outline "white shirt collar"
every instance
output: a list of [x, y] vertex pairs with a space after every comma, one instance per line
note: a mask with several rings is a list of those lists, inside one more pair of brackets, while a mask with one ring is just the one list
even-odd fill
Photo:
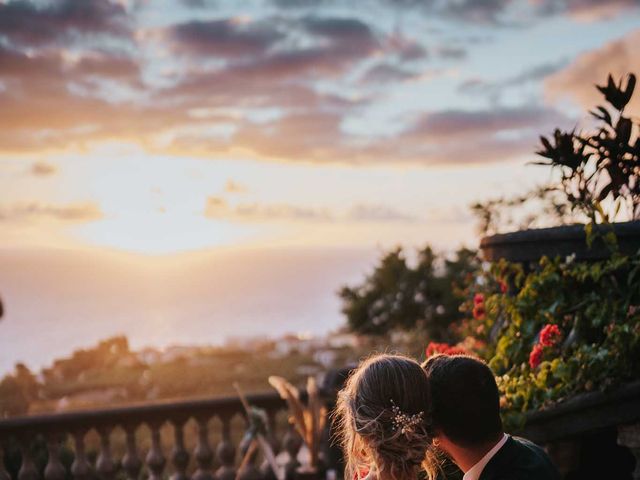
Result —
[[508, 434], [504, 434], [500, 441], [497, 442], [492, 449], [487, 452], [482, 458], [465, 473], [462, 480], [479, 480], [480, 477], [483, 470], [487, 464], [491, 459], [500, 449], [506, 442], [508, 438]]

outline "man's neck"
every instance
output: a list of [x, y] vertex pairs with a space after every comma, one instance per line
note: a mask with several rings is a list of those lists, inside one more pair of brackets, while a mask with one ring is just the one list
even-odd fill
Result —
[[447, 442], [447, 446], [443, 445], [446, 451], [461, 470], [465, 473], [471, 469], [475, 465], [495, 446], [501, 441], [503, 433], [498, 438], [478, 445], [471, 448], [461, 447], [451, 442]]

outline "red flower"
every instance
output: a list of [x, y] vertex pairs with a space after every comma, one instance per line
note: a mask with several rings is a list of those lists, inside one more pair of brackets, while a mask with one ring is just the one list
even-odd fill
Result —
[[555, 345], [560, 341], [561, 337], [561, 333], [557, 325], [553, 324], [548, 324], [543, 327], [540, 333], [539, 338], [539, 343], [543, 346], [547, 347], [551, 347]]
[[540, 344], [536, 344], [533, 348], [530, 354], [529, 359], [529, 364], [532, 369], [536, 369], [540, 364], [542, 360], [543, 354], [543, 346]]
[[508, 286], [506, 282], [502, 280], [500, 280], [499, 283], [501, 293], [506, 293], [508, 289]]
[[428, 358], [436, 354], [452, 355], [465, 354], [469, 353], [463, 348], [455, 346], [451, 346], [446, 343], [430, 342], [426, 349], [426, 357]]
[[370, 470], [369, 466], [364, 466], [359, 468], [357, 472], [354, 472], [354, 476], [353, 480], [358, 480], [363, 479], [369, 474]]
[[485, 315], [485, 310], [484, 305], [480, 304], [476, 304], [473, 309], [473, 316], [476, 320], [480, 320], [484, 319]]
[[467, 355], [469, 354], [464, 348], [455, 346], [451, 346], [446, 349], [443, 353], [446, 355]]
[[431, 342], [430, 341], [426, 349], [426, 358], [430, 357], [435, 354], [439, 353], [443, 353], [446, 348], [449, 346], [445, 343]]
[[476, 293], [474, 297], [474, 306], [482, 305], [484, 302], [484, 295], [481, 293]]

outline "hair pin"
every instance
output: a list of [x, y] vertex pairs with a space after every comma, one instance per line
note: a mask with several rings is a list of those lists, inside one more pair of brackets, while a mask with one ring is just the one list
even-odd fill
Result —
[[393, 399], [391, 399], [393, 417], [392, 420], [393, 425], [396, 430], [400, 429], [402, 434], [412, 433], [417, 425], [418, 425], [423, 421], [424, 412], [422, 411], [412, 415], [404, 413], [395, 403]]

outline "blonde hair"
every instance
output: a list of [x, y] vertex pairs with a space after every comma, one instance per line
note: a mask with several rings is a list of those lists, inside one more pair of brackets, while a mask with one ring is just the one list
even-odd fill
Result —
[[[344, 388], [339, 392], [335, 414], [338, 423], [341, 443], [345, 459], [345, 480], [359, 479], [361, 470], [374, 468], [382, 478], [394, 480], [412, 480], [417, 478], [420, 466], [424, 467], [430, 478], [435, 478], [436, 471], [431, 450], [432, 431], [430, 427], [429, 392], [426, 374], [418, 363], [410, 358], [398, 355], [381, 354], [371, 357], [360, 364], [349, 377]], [[414, 420], [409, 428], [399, 428], [397, 421], [398, 411]]]

